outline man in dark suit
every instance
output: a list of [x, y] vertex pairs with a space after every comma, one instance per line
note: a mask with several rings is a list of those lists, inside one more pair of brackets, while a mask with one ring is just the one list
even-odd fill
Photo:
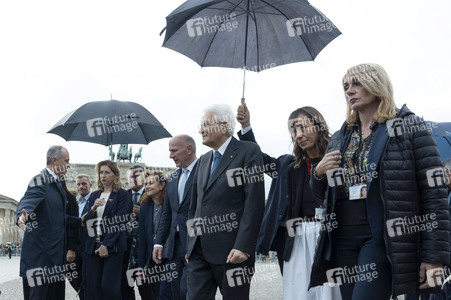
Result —
[[188, 218], [188, 211], [191, 203], [192, 185], [197, 162], [196, 153], [196, 146], [192, 137], [185, 135], [180, 135], [170, 139], [169, 146], [170, 158], [173, 159], [176, 165], [179, 169], [168, 178], [167, 183], [164, 206], [160, 226], [158, 229], [153, 252], [153, 259], [157, 264], [161, 264], [163, 249], [163, 245], [167, 242], [168, 257], [169, 263], [174, 265], [178, 276], [172, 280], [170, 284], [172, 295], [172, 299], [177, 300], [182, 299], [186, 299], [186, 293], [187, 289], [186, 280], [185, 260], [187, 233], [186, 222]]
[[[145, 191], [143, 176], [144, 168], [139, 165], [135, 165], [130, 167], [127, 173], [129, 188], [127, 191], [129, 194], [129, 205], [128, 212], [130, 216], [129, 227], [133, 230], [127, 233], [127, 250], [124, 255], [121, 282], [121, 292], [123, 300], [135, 300], [135, 294], [134, 287], [130, 286], [127, 279], [127, 270], [132, 269], [137, 267], [138, 253], [137, 241], [138, 239], [138, 221], [140, 209], [140, 200]], [[146, 286], [141, 284], [138, 288], [141, 295], [146, 292]]]
[[261, 151], [257, 144], [239, 141], [232, 137], [235, 123], [235, 116], [229, 105], [215, 105], [205, 110], [199, 131], [202, 136], [203, 144], [213, 149], [199, 159], [193, 182], [193, 191], [187, 224], [187, 228], [189, 237], [187, 247], [188, 299], [214, 299], [218, 285], [224, 299], [249, 299], [250, 283], [254, 270], [256, 241], [262, 219], [264, 207], [264, 183], [263, 162]]
[[[288, 154], [282, 155], [276, 158], [262, 152], [264, 164], [268, 167], [265, 169], [265, 173], [272, 178], [271, 184], [265, 209], [264, 215], [257, 241], [256, 252], [268, 255], [270, 251], [276, 251], [280, 270], [283, 275], [283, 258], [286, 240], [287, 232], [285, 221], [287, 212], [288, 201], [287, 188], [288, 184], [287, 179], [287, 171], [289, 166], [294, 160], [292, 155]], [[238, 133], [239, 139], [243, 141], [248, 141], [256, 143], [255, 137], [250, 122], [250, 114], [246, 104], [238, 106], [237, 115], [237, 121], [241, 124], [242, 128]]]
[[20, 267], [20, 275], [23, 279], [24, 291], [24, 299], [28, 300], [41, 299], [64, 299], [65, 291], [65, 280], [54, 280], [60, 276], [64, 277], [66, 264], [65, 260], [66, 254], [66, 198], [60, 181], [70, 166], [69, 161], [69, 154], [66, 148], [59, 146], [51, 146], [47, 153], [47, 167], [39, 174], [32, 178], [24, 195], [18, 205], [16, 212], [16, 218], [18, 226], [25, 231], [22, 248]]
[[[75, 289], [79, 296], [80, 300], [85, 300], [85, 290], [83, 281], [84, 277], [83, 267], [84, 255], [84, 250], [87, 236], [85, 231], [80, 228], [79, 231], [79, 239], [75, 247], [75, 263], [78, 276], [74, 278], [70, 281], [71, 286]], [[79, 196], [77, 200], [78, 210], [78, 217], [81, 218], [83, 214], [87, 212], [86, 204], [91, 194], [92, 184], [90, 180], [89, 175], [85, 174], [79, 174], [76, 178], [76, 185]]]

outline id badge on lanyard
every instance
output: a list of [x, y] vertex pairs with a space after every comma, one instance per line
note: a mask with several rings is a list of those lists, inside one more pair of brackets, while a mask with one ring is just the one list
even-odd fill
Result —
[[315, 220], [318, 221], [322, 221], [324, 218], [324, 208], [315, 208]]
[[349, 200], [353, 200], [366, 199], [367, 195], [366, 191], [367, 189], [367, 188], [366, 184], [356, 184], [358, 185], [350, 186], [349, 189]]

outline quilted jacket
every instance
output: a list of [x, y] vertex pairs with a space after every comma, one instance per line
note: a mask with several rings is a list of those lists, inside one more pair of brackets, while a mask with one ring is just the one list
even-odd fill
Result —
[[[441, 162], [440, 157], [435, 141], [423, 120], [415, 115], [404, 105], [397, 113], [396, 118], [388, 121], [384, 124], [378, 124], [385, 128], [384, 136], [385, 140], [381, 148], [381, 156], [379, 162], [374, 171], [379, 175], [372, 184], [382, 205], [381, 212], [384, 224], [380, 239], [382, 244], [383, 253], [391, 264], [392, 272], [392, 297], [418, 290], [420, 262], [448, 264], [450, 259], [449, 246], [449, 217], [447, 197], [447, 190], [443, 179], [430, 177], [436, 169], [440, 175]], [[334, 267], [331, 262], [332, 252], [332, 232], [322, 231], [317, 247], [311, 278], [310, 286], [313, 287], [327, 282], [326, 271]], [[412, 219], [417, 215], [417, 220], [421, 220], [420, 216], [429, 216], [429, 224], [418, 225], [432, 225], [430, 230], [418, 230], [410, 234], [394, 235], [390, 233], [385, 225], [388, 220], [406, 217]], [[318, 179], [311, 175], [311, 185], [314, 195], [325, 205], [328, 214], [333, 213], [333, 203], [336, 199], [336, 189], [328, 185], [326, 177]], [[345, 151], [350, 132], [346, 124], [330, 138], [327, 152], [338, 150]], [[398, 128], [391, 126], [398, 120], [402, 121], [402, 125]], [[333, 221], [330, 217], [328, 222]], [[374, 213], [368, 210], [369, 214]]]

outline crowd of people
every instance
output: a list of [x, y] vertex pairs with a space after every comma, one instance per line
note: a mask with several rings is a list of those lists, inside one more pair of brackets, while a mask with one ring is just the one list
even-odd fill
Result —
[[[214, 299], [218, 288], [224, 299], [248, 299], [257, 255], [276, 251], [283, 280], [283, 299], [388, 299], [405, 294], [412, 299], [445, 297], [445, 290], [440, 290], [450, 259], [450, 162], [442, 162], [434, 138], [421, 119], [403, 105], [400, 109], [395, 105], [392, 84], [384, 69], [376, 64], [363, 64], [349, 68], [342, 80], [347, 110], [346, 120], [339, 131], [331, 135], [326, 120], [316, 108], [307, 106], [295, 109], [288, 117], [289, 142], [293, 143], [293, 153], [272, 157], [261, 150], [256, 141], [248, 107], [242, 103], [236, 113], [227, 105], [214, 105], [205, 109], [199, 129], [203, 144], [212, 150], [197, 158], [195, 140], [187, 135], [177, 135], [169, 140], [169, 154], [178, 169], [170, 175], [138, 165], [132, 166], [127, 173], [129, 189], [123, 190], [117, 163], [107, 160], [99, 162], [95, 167], [96, 179], [82, 173], [76, 177], [77, 197], [69, 193], [64, 178], [70, 159], [68, 150], [62, 146], [53, 146], [47, 151], [47, 167], [32, 179], [17, 209], [17, 224], [25, 231], [20, 268], [25, 299], [64, 299], [66, 278], [77, 292], [80, 299], [135, 299], [135, 286], [142, 299]], [[265, 206], [264, 173], [272, 178]], [[235, 139], [235, 119], [242, 126]]]
[[2, 244], [0, 244], [0, 256], [4, 256], [3, 255], [10, 257], [8, 258], [11, 259], [13, 255], [20, 255], [21, 247], [22, 246], [18, 243], [8, 243], [4, 245]]

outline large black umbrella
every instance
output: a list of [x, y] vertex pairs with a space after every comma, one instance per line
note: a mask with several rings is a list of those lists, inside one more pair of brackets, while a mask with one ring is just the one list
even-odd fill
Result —
[[[170, 14], [167, 19], [166, 33], [163, 46], [174, 50], [187, 56], [203, 67], [211, 66], [237, 68], [259, 72], [274, 67], [295, 62], [308, 61], [314, 60], [321, 50], [341, 33], [330, 20], [305, 0], [188, 0]], [[244, 97], [244, 82], [243, 84], [243, 99]]]
[[139, 104], [132, 102], [113, 100], [89, 102], [68, 114], [57, 123], [47, 132], [59, 135], [67, 141], [82, 141], [101, 144], [106, 146], [116, 144], [147, 144], [154, 140], [172, 136], [153, 115], [145, 108]]

